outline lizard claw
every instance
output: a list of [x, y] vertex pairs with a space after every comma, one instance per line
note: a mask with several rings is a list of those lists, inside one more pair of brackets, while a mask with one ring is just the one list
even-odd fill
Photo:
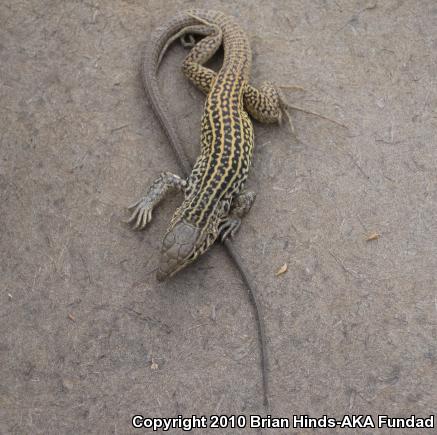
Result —
[[241, 224], [241, 219], [237, 217], [228, 217], [226, 221], [221, 224], [219, 228], [219, 232], [221, 235], [221, 240], [222, 242], [227, 239], [226, 238], [230, 237], [233, 238], [238, 230]]
[[147, 197], [139, 199], [140, 200], [128, 207], [128, 209], [134, 209], [131, 216], [126, 222], [129, 224], [133, 223], [133, 229], [137, 229], [141, 230], [145, 228], [147, 224], [151, 221], [152, 217], [153, 206], [150, 202]]

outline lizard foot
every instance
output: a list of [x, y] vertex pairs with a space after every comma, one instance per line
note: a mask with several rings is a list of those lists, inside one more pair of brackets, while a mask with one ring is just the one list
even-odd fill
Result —
[[125, 223], [133, 223], [133, 229], [137, 229], [141, 230], [145, 228], [147, 224], [151, 221], [152, 217], [152, 213], [154, 204], [147, 195], [139, 200], [135, 203], [128, 207], [129, 210], [133, 210], [131, 217]]
[[305, 91], [305, 89], [301, 87], [297, 86], [278, 86], [278, 92], [280, 105], [288, 120], [293, 135], [295, 135], [295, 130], [289, 110], [293, 110], [302, 112], [308, 114], [313, 115], [322, 119], [324, 119], [348, 130], [347, 126], [333, 119], [316, 112], [300, 107], [291, 104], [287, 102], [281, 89], [294, 89], [298, 90]]
[[241, 219], [237, 217], [229, 216], [219, 227], [219, 232], [221, 236], [221, 241], [223, 242], [226, 238], [230, 237], [233, 238], [238, 230], [241, 224]]
[[183, 47], [189, 49], [193, 48], [196, 44], [196, 42], [195, 38], [193, 34], [185, 34], [180, 37], [180, 41]]
[[131, 217], [125, 223], [133, 223], [133, 229], [144, 229], [151, 220], [152, 218], [152, 212], [155, 206], [164, 199], [168, 192], [175, 190], [183, 191], [186, 186], [186, 181], [174, 174], [167, 172], [162, 172], [149, 188], [147, 194], [132, 205], [128, 207], [129, 210], [133, 210]]

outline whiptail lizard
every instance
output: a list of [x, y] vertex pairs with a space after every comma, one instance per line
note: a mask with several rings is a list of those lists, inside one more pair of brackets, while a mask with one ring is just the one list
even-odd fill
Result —
[[[142, 229], [150, 222], [154, 207], [172, 190], [183, 191], [184, 201], [175, 213], [162, 243], [161, 256], [157, 273], [157, 280], [166, 279], [192, 262], [219, 238], [223, 240], [251, 292], [258, 324], [261, 347], [261, 360], [263, 371], [264, 403], [268, 410], [268, 402], [264, 327], [252, 283], [229, 239], [238, 230], [242, 218], [250, 209], [255, 199], [255, 193], [244, 190], [253, 155], [254, 143], [253, 125], [247, 113], [263, 123], [280, 123], [286, 107], [278, 91], [271, 83], [265, 82], [259, 90], [249, 84], [251, 65], [251, 50], [247, 36], [233, 19], [218, 11], [191, 10], [177, 15], [152, 35], [150, 49], [146, 51], [142, 73], [145, 88], [153, 108], [163, 127], [176, 154], [185, 178], [166, 172], [162, 173], [149, 188], [145, 196], [130, 207], [134, 211], [128, 222], [133, 222], [135, 228]], [[183, 72], [195, 85], [207, 95], [201, 126], [201, 152], [192, 168], [181, 145], [158, 88], [157, 72], [161, 60], [168, 46], [177, 39], [191, 49], [183, 64]], [[214, 55], [222, 44], [224, 49], [223, 65], [218, 73], [204, 66]], [[193, 35], [204, 37], [196, 44]]]

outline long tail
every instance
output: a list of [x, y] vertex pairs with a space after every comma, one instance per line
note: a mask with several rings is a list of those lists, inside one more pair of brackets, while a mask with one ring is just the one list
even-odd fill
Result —
[[161, 123], [164, 130], [176, 154], [178, 161], [186, 177], [191, 173], [191, 165], [187, 156], [181, 145], [164, 101], [159, 90], [157, 75], [160, 61], [168, 47], [172, 37], [185, 27], [200, 23], [195, 17], [186, 13], [180, 13], [161, 27], [157, 28], [153, 34], [145, 52], [142, 69], [142, 77], [145, 90], [153, 107], [155, 113]]

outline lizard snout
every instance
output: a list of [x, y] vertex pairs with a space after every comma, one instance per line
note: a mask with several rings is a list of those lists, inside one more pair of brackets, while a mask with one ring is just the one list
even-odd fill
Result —
[[197, 258], [197, 254], [196, 249], [200, 231], [197, 227], [185, 221], [181, 220], [174, 225], [167, 233], [164, 238], [162, 245], [159, 266], [156, 277], [158, 281], [162, 281], [169, 277], [186, 266]]

